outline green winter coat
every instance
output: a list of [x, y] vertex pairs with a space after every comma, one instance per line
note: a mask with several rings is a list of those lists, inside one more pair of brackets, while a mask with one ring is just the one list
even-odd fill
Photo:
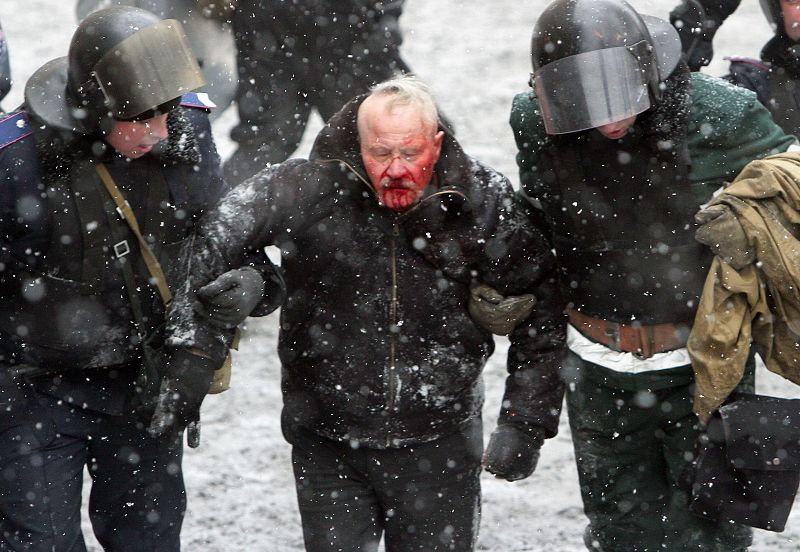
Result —
[[[712, 192], [726, 182], [732, 181], [749, 161], [784, 151], [797, 140], [786, 134], [774, 123], [768, 110], [760, 103], [753, 92], [734, 86], [723, 80], [698, 73], [691, 73], [691, 95], [686, 138], [691, 163], [689, 178], [693, 185], [686, 192], [695, 196], [692, 201], [698, 206], [710, 200]], [[537, 200], [537, 191], [545, 187], [539, 183], [538, 163], [540, 152], [549, 145], [550, 139], [546, 133], [535, 95], [530, 91], [516, 95], [513, 103], [510, 120], [518, 148], [516, 159], [519, 167], [521, 184], [524, 194], [531, 199]], [[688, 366], [645, 374], [629, 374], [603, 370], [597, 376], [607, 385], [623, 389], [660, 388], [689, 383], [692, 379], [692, 371]]]

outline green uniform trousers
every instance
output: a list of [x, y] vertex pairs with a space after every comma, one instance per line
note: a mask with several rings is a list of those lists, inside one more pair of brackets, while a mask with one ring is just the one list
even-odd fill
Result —
[[[700, 432], [697, 419], [692, 410], [692, 372], [690, 366], [633, 374], [624, 374], [590, 363], [570, 352], [564, 371], [567, 382], [567, 405], [585, 512], [590, 522], [584, 537], [588, 550], [607, 552], [696, 552], [737, 552], [747, 550], [752, 540], [751, 528], [728, 524], [720, 525], [689, 513], [686, 493], [677, 485], [685, 466], [693, 459], [695, 443]], [[752, 388], [754, 364], [751, 359], [748, 380]]]

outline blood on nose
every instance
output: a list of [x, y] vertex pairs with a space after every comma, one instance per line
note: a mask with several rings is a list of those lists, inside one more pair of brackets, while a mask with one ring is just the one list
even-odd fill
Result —
[[394, 157], [391, 162], [386, 172], [387, 176], [394, 178], [399, 178], [405, 174], [405, 168], [400, 158], [398, 157]]

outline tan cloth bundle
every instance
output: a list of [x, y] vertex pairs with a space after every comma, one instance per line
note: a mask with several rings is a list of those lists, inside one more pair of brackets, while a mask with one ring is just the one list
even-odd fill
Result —
[[768, 369], [800, 385], [800, 229], [800, 153], [785, 153], [749, 163], [732, 184], [709, 204], [704, 212], [712, 211], [716, 216], [698, 230], [697, 239], [712, 248], [716, 254], [707, 278], [688, 344], [697, 383], [694, 409], [704, 423], [742, 379], [751, 341], [758, 345]]

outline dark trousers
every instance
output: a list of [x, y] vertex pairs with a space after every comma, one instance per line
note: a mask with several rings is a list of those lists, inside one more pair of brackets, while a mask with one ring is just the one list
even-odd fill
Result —
[[605, 552], [738, 552], [746, 550], [752, 539], [751, 529], [731, 524], [717, 524], [689, 513], [687, 494], [679, 487], [679, 480], [688, 463], [692, 461], [699, 432], [698, 421], [692, 410], [693, 386], [690, 379], [691, 367], [670, 370], [673, 375], [683, 370], [683, 383], [664, 387], [664, 382], [672, 377], [661, 371], [628, 376], [630, 387], [609, 386], [607, 382], [617, 376], [609, 370], [585, 361], [570, 352], [565, 372], [572, 375], [567, 394], [567, 404], [585, 512], [590, 521], [585, 536], [587, 549]]
[[302, 428], [290, 437], [293, 446], [292, 457], [306, 548], [307, 552], [376, 552], [383, 532], [386, 552], [426, 551], [472, 551], [477, 537], [480, 515], [480, 460], [482, 448], [481, 424], [478, 420], [465, 430], [429, 443], [390, 449], [353, 448], [350, 443], [328, 440]]
[[178, 552], [180, 548], [179, 536], [185, 508], [185, 491], [181, 467], [182, 449], [180, 445], [172, 446], [148, 436], [142, 426], [129, 419], [80, 409], [27, 388], [11, 399], [6, 388], [6, 408], [0, 411], [0, 551], [29, 552], [86, 552], [86, 547], [81, 530], [81, 498], [84, 469], [87, 465], [92, 481], [89, 509], [93, 531], [106, 552]]

